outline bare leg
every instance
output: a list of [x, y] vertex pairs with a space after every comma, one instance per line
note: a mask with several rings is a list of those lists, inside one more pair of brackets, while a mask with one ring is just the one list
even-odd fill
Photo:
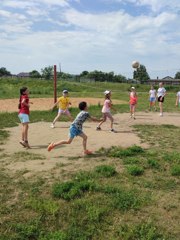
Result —
[[163, 103], [161, 102], [159, 102], [160, 113], [161, 117], [163, 113]]
[[103, 114], [103, 120], [101, 121], [100, 122], [97, 127], [97, 128], [101, 128], [100, 127], [106, 120], [107, 119], [105, 114]]
[[53, 126], [59, 118], [60, 118], [61, 114], [62, 113], [58, 113], [54, 120], [53, 121]]
[[54, 143], [53, 144], [54, 147], [59, 146], [65, 144], [71, 144], [71, 143], [73, 140], [73, 138], [69, 138], [68, 140], [62, 140], [58, 142]]

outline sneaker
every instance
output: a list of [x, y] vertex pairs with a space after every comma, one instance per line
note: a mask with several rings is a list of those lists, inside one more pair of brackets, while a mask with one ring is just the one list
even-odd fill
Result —
[[21, 140], [19, 143], [24, 147], [26, 147], [26, 144], [24, 140]]
[[92, 153], [92, 151], [86, 150], [84, 152], [85, 155], [91, 155]]
[[113, 129], [111, 129], [110, 132], [115, 132], [115, 130]]
[[55, 128], [55, 125], [53, 123], [49, 126], [52, 128]]
[[54, 148], [54, 144], [52, 143], [50, 144], [49, 145], [47, 149], [49, 151], [50, 151]]
[[160, 113], [160, 117], [163, 117], [163, 113]]
[[102, 129], [100, 127], [96, 127], [96, 130], [99, 131]]

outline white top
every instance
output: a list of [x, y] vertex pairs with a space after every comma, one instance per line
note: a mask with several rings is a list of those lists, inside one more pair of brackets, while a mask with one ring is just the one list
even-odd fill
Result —
[[179, 93], [178, 91], [176, 96], [178, 97], [178, 98], [180, 104], [180, 90]]
[[157, 96], [159, 97], [162, 96], [160, 97], [164, 97], [165, 93], [166, 93], [166, 89], [164, 87], [160, 87], [159, 89], [158, 87]]
[[156, 96], [156, 90], [155, 89], [151, 89], [149, 92], [150, 96], [150, 98], [155, 98]]

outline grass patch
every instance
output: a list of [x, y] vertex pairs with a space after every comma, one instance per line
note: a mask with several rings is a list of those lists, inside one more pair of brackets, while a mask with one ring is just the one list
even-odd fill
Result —
[[136, 165], [133, 165], [125, 167], [127, 168], [127, 172], [131, 175], [134, 176], [139, 176], [143, 174], [144, 173], [144, 169], [141, 167]]
[[174, 176], [180, 176], [180, 165], [175, 165], [171, 167], [171, 175]]
[[5, 143], [5, 142], [8, 138], [9, 136], [9, 132], [5, 130], [1, 130], [0, 128], [0, 143], [1, 145]]

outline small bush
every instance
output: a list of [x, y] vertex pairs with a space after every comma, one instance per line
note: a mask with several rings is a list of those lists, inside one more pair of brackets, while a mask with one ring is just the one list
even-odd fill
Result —
[[165, 240], [166, 238], [160, 233], [155, 225], [151, 223], [142, 223], [134, 226], [130, 226], [126, 224], [122, 226], [121, 227], [118, 232], [117, 235], [123, 239], [130, 240]]
[[57, 184], [54, 185], [53, 188], [52, 192], [53, 196], [58, 198], [62, 198], [66, 200], [70, 200], [75, 198], [80, 197], [82, 196], [84, 192], [91, 190], [95, 187], [94, 186], [91, 182], [85, 181], [81, 181], [83, 182], [69, 182]]
[[62, 232], [58, 231], [55, 232], [49, 233], [48, 232], [47, 236], [43, 236], [38, 239], [40, 240], [67, 240], [68, 239], [66, 234]]
[[144, 151], [140, 146], [133, 145], [135, 146], [130, 147], [126, 149], [122, 149], [117, 147], [113, 148], [112, 149], [109, 154], [110, 156], [115, 157], [119, 157], [117, 158], [132, 156], [145, 152]]
[[130, 165], [132, 166], [127, 166], [127, 170], [129, 174], [135, 176], [139, 176], [143, 174], [144, 173], [144, 169], [142, 167], [134, 165]]
[[159, 169], [160, 165], [157, 161], [158, 160], [150, 159], [148, 161], [149, 166], [156, 169]]
[[116, 173], [116, 171], [114, 167], [113, 166], [101, 165], [102, 166], [98, 166], [95, 168], [95, 172], [104, 177], [110, 177], [115, 175]]
[[171, 169], [171, 174], [174, 176], [180, 176], [180, 165], [174, 165]]

